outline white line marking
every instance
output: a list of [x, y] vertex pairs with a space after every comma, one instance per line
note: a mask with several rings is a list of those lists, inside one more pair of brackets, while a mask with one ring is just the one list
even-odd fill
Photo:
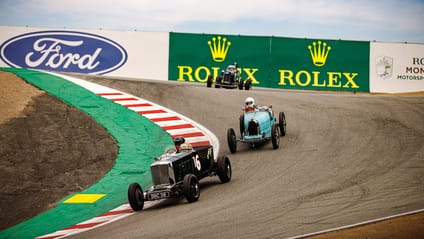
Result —
[[[176, 126], [190, 124], [189, 122], [182, 120], [169, 120], [171, 121], [166, 121], [156, 122], [156, 124], [157, 124], [161, 127], [172, 126]], [[194, 126], [190, 127], [193, 128], [194, 128]]]
[[404, 213], [392, 215], [390, 216], [379, 218], [366, 221], [348, 225], [343, 226], [324, 230], [296, 236], [287, 238], [288, 239], [299, 239], [301, 238], [313, 236], [321, 234], [340, 230], [352, 228], [369, 224], [386, 220], [395, 218], [414, 214], [422, 212], [424, 212], [424, 209], [418, 209], [420, 210], [416, 210]]

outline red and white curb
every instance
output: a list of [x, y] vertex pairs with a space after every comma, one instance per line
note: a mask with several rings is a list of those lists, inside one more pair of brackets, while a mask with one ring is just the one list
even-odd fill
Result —
[[[131, 208], [129, 204], [125, 204], [118, 207], [97, 217], [91, 219], [67, 228], [48, 234], [35, 238], [38, 239], [57, 239], [80, 233], [86, 231], [102, 226], [107, 224], [121, 219], [131, 215], [135, 213]], [[144, 208], [149, 208], [161, 201], [146, 201]]]
[[[46, 73], [58, 76], [85, 88], [95, 94], [110, 100], [136, 112], [147, 118], [159, 126], [171, 135], [171, 137], [182, 136], [193, 146], [214, 145], [214, 158], [218, 158], [219, 146], [219, 142], [216, 136], [205, 127], [194, 121], [165, 107], [161, 106], [149, 101], [126, 93], [121, 91], [90, 82], [81, 79], [54, 73], [46, 72]], [[67, 228], [51, 233], [36, 238], [39, 239], [55, 239], [62, 238], [98, 227], [104, 225], [131, 215], [135, 213], [127, 203], [121, 206], [99, 216]], [[144, 206], [146, 209], [161, 201], [147, 201]]]
[[73, 77], [54, 73], [48, 73], [50, 74], [58, 76], [85, 88], [95, 94], [103, 97], [123, 106], [140, 114], [147, 118], [159, 126], [171, 135], [171, 137], [181, 136], [185, 137], [186, 141], [194, 146], [213, 145], [214, 149], [215, 158], [217, 158], [219, 150], [219, 142], [216, 136], [206, 128], [198, 123], [176, 112], [147, 100], [137, 97], [121, 91], [97, 84]]
[[174, 112], [154, 104], [151, 102], [119, 92], [102, 92], [96, 93], [99, 95], [134, 111], [144, 116], [156, 124], [169, 133], [171, 137], [182, 136], [186, 139], [186, 142], [190, 143], [194, 146], [202, 146], [211, 145], [208, 135], [200, 129], [196, 127], [194, 123], [188, 120]]

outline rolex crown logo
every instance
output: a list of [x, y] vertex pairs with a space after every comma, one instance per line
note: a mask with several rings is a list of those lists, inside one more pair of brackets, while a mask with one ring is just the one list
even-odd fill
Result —
[[213, 36], [212, 41], [208, 41], [208, 43], [212, 56], [213, 60], [216, 62], [223, 62], [225, 59], [228, 51], [231, 44], [232, 43], [225, 38], [226, 37], [223, 38], [220, 36], [216, 37], [214, 37]]
[[328, 54], [331, 49], [331, 47], [326, 45], [328, 44], [325, 42], [318, 41], [317, 43], [315, 42], [312, 43], [312, 47], [310, 44], [308, 47], [309, 50], [312, 58], [313, 64], [317, 66], [321, 66], [325, 65]]

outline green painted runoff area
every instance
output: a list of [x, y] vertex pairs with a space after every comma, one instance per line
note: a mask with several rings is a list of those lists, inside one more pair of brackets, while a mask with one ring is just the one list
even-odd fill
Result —
[[[173, 144], [171, 136], [158, 126], [146, 118], [133, 111], [119, 105], [105, 98], [98, 96], [84, 88], [59, 77], [37, 71], [14, 68], [0, 68], [0, 70], [13, 73], [33, 85], [60, 99], [67, 104], [76, 108], [90, 115], [94, 120], [105, 128], [116, 140], [119, 150], [114, 166], [102, 179], [82, 192], [89, 194], [107, 194], [102, 198], [93, 204], [66, 204], [61, 202], [75, 194], [68, 196], [57, 203], [55, 208], [40, 214], [35, 217], [0, 232], [0, 238], [33, 238], [47, 234], [69, 227], [107, 212], [127, 202], [127, 190], [130, 183], [138, 182], [145, 188], [151, 185], [150, 164], [154, 161], [154, 157], [159, 156], [165, 148]], [[19, 210], [18, 207], [12, 210]]]

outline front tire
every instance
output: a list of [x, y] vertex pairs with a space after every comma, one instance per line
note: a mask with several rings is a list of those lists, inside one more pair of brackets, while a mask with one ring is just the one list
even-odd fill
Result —
[[226, 183], [230, 181], [232, 176], [232, 171], [230, 161], [228, 157], [226, 156], [222, 156], [222, 157], [218, 159], [217, 166], [217, 173], [221, 182], [224, 183]]
[[238, 86], [239, 90], [243, 90], [243, 85], [244, 81], [243, 78], [240, 78], [238, 84]]
[[221, 87], [222, 79], [222, 78], [218, 76], [216, 77], [215, 88], [220, 88]]
[[233, 129], [231, 128], [230, 127], [227, 131], [227, 140], [229, 148], [231, 153], [235, 153], [237, 150], [237, 142], [235, 133]]
[[141, 187], [138, 183], [133, 183], [129, 186], [128, 191], [128, 200], [131, 207], [134, 211], [139, 211], [143, 209], [144, 205], [144, 195], [143, 191]]
[[252, 82], [251, 79], [247, 79], [249, 80], [246, 80], [245, 85], [245, 89], [246, 91], [250, 90]]
[[189, 174], [185, 175], [183, 183], [183, 190], [186, 198], [189, 203], [190, 203], [194, 202], [198, 200], [200, 196], [200, 188], [199, 183], [196, 176], [192, 174]]
[[279, 125], [275, 124], [272, 127], [272, 134], [271, 132], [272, 137], [272, 141], [273, 149], [277, 149], [279, 148], [279, 144], [280, 138], [278, 126]]

